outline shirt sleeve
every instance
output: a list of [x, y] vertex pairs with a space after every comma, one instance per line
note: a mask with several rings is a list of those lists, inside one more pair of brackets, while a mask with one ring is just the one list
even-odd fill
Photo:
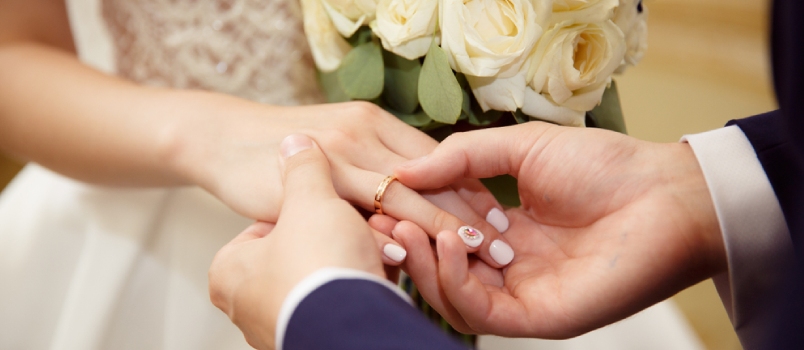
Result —
[[780, 204], [751, 144], [739, 127], [729, 126], [704, 133], [684, 136], [681, 141], [689, 143], [703, 171], [715, 208], [722, 233], [728, 260], [728, 271], [713, 278], [719, 294], [735, 329], [745, 348], [756, 348], [751, 344], [762, 344], [766, 340], [774, 296], [784, 277], [784, 268], [793, 262], [793, 246]]

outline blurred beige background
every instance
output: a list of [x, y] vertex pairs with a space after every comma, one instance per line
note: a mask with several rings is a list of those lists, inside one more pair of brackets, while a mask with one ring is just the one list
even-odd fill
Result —
[[[640, 65], [627, 71], [618, 81], [629, 134], [638, 138], [660, 142], [676, 142], [683, 134], [699, 132], [719, 127], [730, 119], [741, 118], [773, 109], [775, 105], [769, 75], [767, 40], [767, 0], [645, 0], [650, 12], [648, 53]], [[740, 346], [711, 281], [706, 281], [673, 297], [708, 348], [712, 350], [736, 350]], [[0, 189], [4, 186], [20, 168], [20, 164], [0, 155]]]

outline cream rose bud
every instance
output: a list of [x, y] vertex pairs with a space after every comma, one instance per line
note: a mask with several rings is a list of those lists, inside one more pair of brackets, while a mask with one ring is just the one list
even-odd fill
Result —
[[601, 22], [612, 18], [614, 9], [619, 5], [619, 0], [554, 0], [552, 9], [551, 23], [559, 23], [569, 21], [575, 23], [592, 23]]
[[615, 9], [613, 20], [625, 35], [626, 51], [624, 60], [617, 70], [617, 74], [623, 72], [627, 67], [636, 65], [643, 57], [647, 48], [647, 8], [643, 7], [642, 0], [620, 0], [619, 6]]
[[324, 7], [331, 19], [335, 27], [343, 36], [347, 38], [352, 36], [361, 26], [366, 25], [374, 18], [376, 10], [377, 0], [321, 0]]
[[[546, 102], [578, 112], [585, 112], [594, 108], [600, 101], [613, 72], [621, 64], [625, 51], [624, 35], [611, 20], [595, 23], [573, 24], [569, 21], [557, 24], [544, 33], [529, 57], [528, 84], [535, 94], [541, 94]], [[523, 105], [523, 112], [537, 118], [541, 117], [538, 110], [530, 108], [526, 111]], [[524, 104], [528, 104], [528, 96]]]
[[441, 46], [447, 54], [452, 68], [459, 72], [478, 77], [489, 77], [493, 76], [510, 77], [518, 73], [534, 44], [542, 32], [549, 15], [551, 0], [441, 0], [439, 10], [441, 38]]
[[337, 31], [325, 10], [321, 0], [301, 0], [303, 15], [304, 30], [315, 62], [319, 70], [326, 72], [330, 72], [337, 69], [345, 55], [351, 50], [351, 46]]
[[383, 47], [387, 50], [410, 60], [424, 56], [427, 52], [435, 33], [437, 0], [380, 0], [377, 5], [376, 19], [370, 23], [371, 29], [381, 40]]

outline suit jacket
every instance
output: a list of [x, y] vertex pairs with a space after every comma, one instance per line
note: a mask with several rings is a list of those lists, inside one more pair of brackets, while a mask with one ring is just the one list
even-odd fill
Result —
[[780, 205], [793, 242], [796, 259], [795, 265], [790, 268], [786, 286], [780, 287], [774, 327], [777, 331], [767, 347], [774, 349], [804, 349], [804, 260], [801, 255], [804, 250], [804, 23], [804, 4], [799, 0], [775, 0], [772, 11], [772, 57], [774, 85], [779, 106], [778, 110], [758, 116], [730, 122], [739, 126], [751, 143], [773, 188]]
[[329, 350], [386, 349], [466, 349], [460, 343], [448, 336], [426, 319], [420, 311], [414, 308], [385, 285], [367, 279], [337, 279], [324, 284], [305, 297], [292, 313], [281, 345], [283, 349], [325, 349]]

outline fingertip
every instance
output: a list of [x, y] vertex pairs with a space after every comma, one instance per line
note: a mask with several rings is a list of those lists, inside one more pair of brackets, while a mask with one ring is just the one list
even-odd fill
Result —
[[404, 248], [399, 245], [390, 243], [384, 245], [383, 250], [383, 255], [392, 261], [394, 266], [402, 264], [405, 260], [407, 256], [407, 252]]
[[271, 232], [275, 225], [271, 223], [261, 221], [257, 221], [249, 226], [231, 240], [229, 244], [238, 244], [242, 242], [258, 239], [262, 238], [266, 236]]
[[428, 156], [421, 156], [423, 157], [416, 158], [405, 162], [397, 166], [397, 169], [402, 170], [413, 170], [419, 165], [423, 163], [427, 160]]
[[503, 267], [509, 264], [514, 258], [515, 254], [511, 246], [506, 242], [501, 239], [497, 239], [491, 243], [489, 248], [489, 252], [493, 260], [499, 264]]
[[480, 230], [470, 226], [461, 226], [457, 231], [457, 235], [462, 239], [467, 248], [467, 251], [472, 252], [476, 252], [482, 244], [484, 240], [485, 236]]
[[280, 153], [283, 159], [287, 159], [297, 154], [302, 151], [315, 147], [315, 142], [309, 137], [305, 135], [301, 134], [291, 134], [283, 139], [280, 145]]
[[495, 228], [498, 232], [503, 233], [508, 230], [510, 224], [509, 220], [503, 211], [496, 207], [493, 207], [487, 214], [486, 221]]

